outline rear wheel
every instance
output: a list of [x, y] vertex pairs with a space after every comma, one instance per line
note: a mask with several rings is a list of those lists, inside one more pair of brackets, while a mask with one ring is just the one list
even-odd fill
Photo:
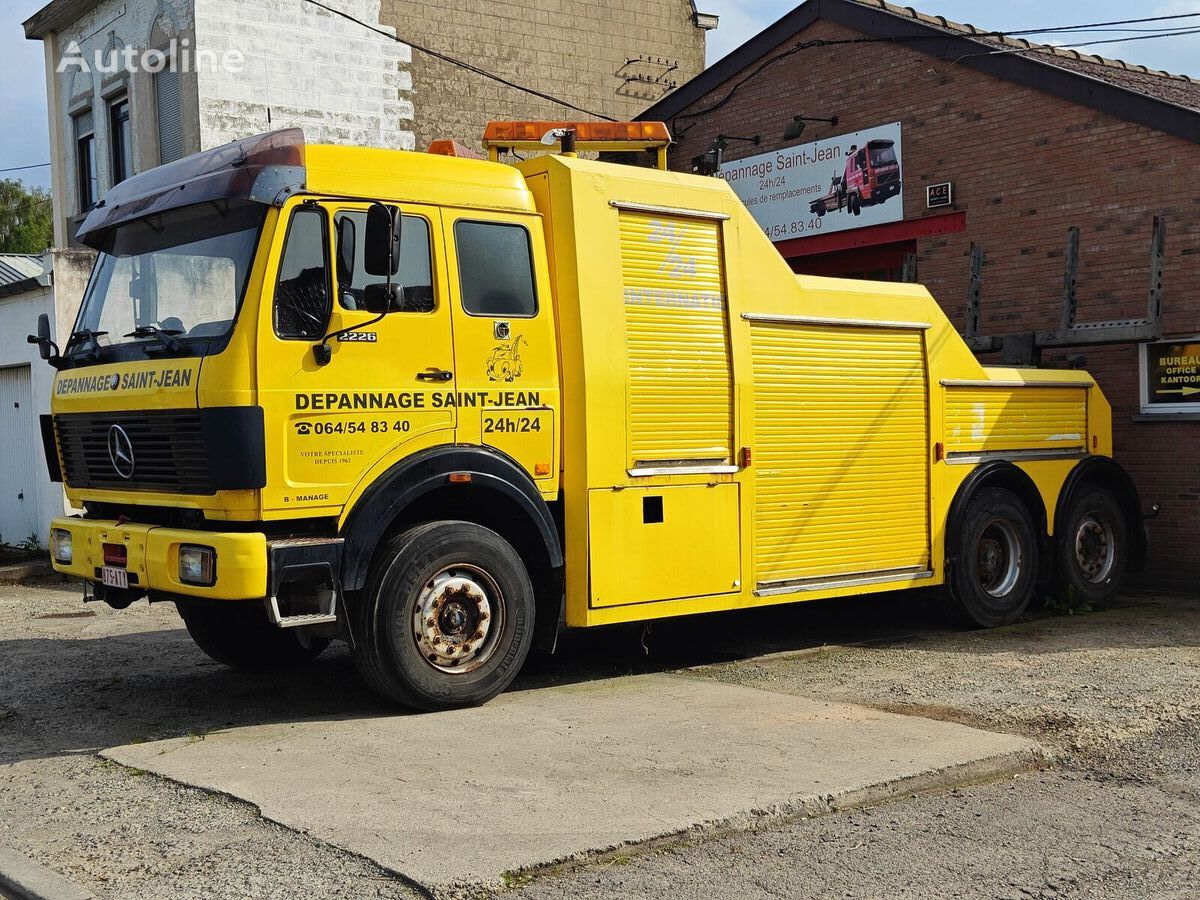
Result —
[[1038, 564], [1038, 552], [1033, 518], [1023, 502], [1012, 492], [997, 488], [987, 488], [979, 491], [967, 504], [959, 534], [952, 537], [951, 557], [956, 561], [949, 575], [948, 589], [951, 609], [958, 619], [976, 627], [995, 627], [1012, 623], [1024, 612], [1034, 594]]
[[419, 525], [387, 541], [379, 550], [364, 591], [358, 596], [352, 615], [354, 634], [353, 658], [362, 676], [374, 690], [393, 700], [418, 709], [435, 710], [484, 704], [509, 686], [524, 662], [532, 642], [534, 618], [534, 590], [523, 562], [511, 545], [492, 530], [468, 522], [444, 521]]
[[1059, 563], [1062, 587], [1090, 605], [1099, 605], [1111, 600], [1120, 588], [1127, 566], [1128, 549], [1126, 521], [1120, 507], [1112, 494], [1100, 487], [1085, 493], [1073, 502], [1064, 521], [1064, 527], [1058, 541]]
[[199, 603], [180, 602], [177, 608], [193, 641], [202, 651], [215, 660], [229, 666], [242, 669], [267, 669], [284, 667], [308, 662], [324, 651], [330, 642], [324, 638], [307, 638], [295, 629], [281, 629], [270, 622], [262, 604], [250, 601], [219, 601]]

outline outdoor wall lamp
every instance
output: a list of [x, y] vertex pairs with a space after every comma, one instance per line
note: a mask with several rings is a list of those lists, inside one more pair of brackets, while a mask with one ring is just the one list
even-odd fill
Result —
[[730, 141], [742, 141], [758, 146], [762, 140], [761, 135], [746, 137], [718, 134], [703, 154], [692, 158], [692, 171], [698, 174], [711, 176], [716, 174], [720, 171], [723, 160], [723, 155]]
[[806, 123], [811, 122], [820, 122], [835, 126], [838, 124], [838, 117], [834, 116], [829, 118], [807, 117], [800, 115], [796, 115], [786, 128], [783, 137], [784, 140], [795, 140], [801, 137], [806, 127]]

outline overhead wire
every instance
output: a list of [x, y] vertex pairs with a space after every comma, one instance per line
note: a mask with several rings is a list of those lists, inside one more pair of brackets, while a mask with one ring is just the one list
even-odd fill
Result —
[[317, 0], [305, 0], [305, 1], [395, 42], [406, 45], [417, 51], [466, 70], [516, 90], [581, 113], [607, 121], [617, 121], [611, 117], [580, 106], [570, 101], [514, 81], [470, 63], [413, 42], [328, 5]]
[[1200, 27], [1166, 32], [1136, 35], [1128, 37], [1102, 39], [1064, 44], [1049, 44], [1035, 45], [1028, 47], [1000, 47], [992, 50], [969, 54], [958, 57], [954, 62], [977, 57], [1017, 53], [1045, 51], [1047, 49], [1074, 49], [1085, 47], [1144, 40], [1166, 38], [1200, 34]]

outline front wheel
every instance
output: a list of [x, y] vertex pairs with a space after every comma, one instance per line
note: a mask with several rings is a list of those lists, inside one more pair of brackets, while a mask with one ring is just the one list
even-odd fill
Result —
[[442, 521], [417, 526], [385, 542], [378, 551], [365, 589], [356, 599], [351, 619], [354, 629], [353, 660], [364, 678], [375, 691], [403, 705], [429, 711], [476, 705], [488, 701], [508, 687], [524, 663], [532, 642], [535, 606], [533, 586], [521, 558], [507, 541], [491, 530], [469, 522]]
[[1100, 487], [1085, 493], [1073, 502], [1065, 518], [1065, 526], [1058, 539], [1059, 567], [1063, 588], [1088, 604], [1096, 607], [1110, 601], [1120, 588], [1127, 565], [1128, 550], [1126, 522], [1122, 510], [1112, 494]]
[[194, 643], [212, 659], [234, 668], [256, 670], [287, 667], [311, 661], [327, 648], [329, 641], [323, 638], [305, 638], [295, 629], [282, 629], [271, 623], [262, 603], [250, 601], [181, 602], [177, 608]]
[[962, 519], [960, 532], [952, 537], [951, 555], [955, 562], [949, 574], [948, 593], [951, 611], [968, 625], [988, 628], [1011, 624], [1024, 612], [1035, 592], [1038, 566], [1038, 548], [1032, 516], [1024, 503], [1012, 491], [996, 488], [979, 490], [969, 501]]

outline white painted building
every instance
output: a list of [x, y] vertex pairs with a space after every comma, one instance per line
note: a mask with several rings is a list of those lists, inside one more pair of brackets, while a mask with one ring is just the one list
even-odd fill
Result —
[[[83, 218], [111, 187], [129, 175], [246, 136], [288, 126], [301, 127], [309, 141], [413, 149], [410, 48], [302, 0], [53, 0], [23, 24], [28, 38], [44, 41], [57, 247], [67, 247]], [[380, 24], [380, 0], [339, 0], [339, 9], [390, 34], [395, 31]]]
[[40, 438], [39, 416], [49, 412], [49, 399], [54, 370], [39, 357], [38, 348], [27, 343], [26, 335], [36, 332], [38, 315], [46, 312], [53, 322], [56, 317], [55, 295], [48, 256], [0, 255], [0, 543], [16, 544], [34, 534], [44, 548], [48, 520], [64, 513], [64, 496], [60, 486], [50, 481]]

